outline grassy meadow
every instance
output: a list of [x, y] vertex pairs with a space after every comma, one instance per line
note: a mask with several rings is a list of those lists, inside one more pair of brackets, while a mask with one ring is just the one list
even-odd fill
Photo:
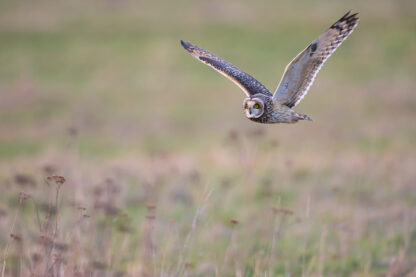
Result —
[[[327, 1], [247, 1], [130, 0], [56, 1], [0, 1], [0, 205], [0, 276], [187, 276], [416, 277], [416, 2], [411, 0]], [[310, 116], [315, 122], [300, 122], [294, 125], [260, 125], [247, 120], [242, 112], [243, 92], [230, 81], [191, 57], [179, 44], [182, 38], [221, 56], [255, 77], [273, 92], [287, 63], [348, 10], [360, 13], [360, 21], [356, 30], [325, 64], [308, 94], [295, 110]]]

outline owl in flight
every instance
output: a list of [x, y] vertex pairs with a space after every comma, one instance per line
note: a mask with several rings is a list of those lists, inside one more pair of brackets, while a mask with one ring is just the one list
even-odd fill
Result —
[[231, 80], [243, 90], [247, 96], [244, 101], [243, 106], [246, 115], [250, 120], [261, 123], [295, 123], [299, 120], [312, 120], [309, 116], [297, 113], [292, 108], [298, 104], [307, 93], [322, 65], [354, 29], [357, 25], [359, 20], [358, 13], [352, 14], [348, 12], [295, 57], [287, 66], [280, 82], [274, 94], [273, 94], [262, 84], [250, 75], [242, 71], [235, 66], [223, 59], [207, 51], [187, 42], [181, 41], [182, 46], [194, 57], [213, 68], [223, 75]]

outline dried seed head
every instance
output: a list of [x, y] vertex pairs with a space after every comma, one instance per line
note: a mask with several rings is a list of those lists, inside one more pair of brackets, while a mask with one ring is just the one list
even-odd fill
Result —
[[60, 185], [64, 184], [66, 180], [65, 179], [63, 176], [54, 175], [52, 176], [48, 176], [47, 178], [47, 182], [49, 185], [49, 182], [54, 182], [59, 185]]
[[280, 213], [286, 215], [293, 215], [294, 213], [294, 212], [288, 209], [275, 207], [272, 207], [272, 209], [275, 214]]
[[240, 222], [239, 221], [235, 219], [231, 219], [230, 222], [234, 225], [236, 225]]
[[19, 192], [19, 201], [20, 203], [30, 198], [30, 195], [24, 192]]
[[151, 204], [147, 204], [149, 205], [146, 205], [147, 210], [150, 211], [155, 210], [156, 206], [157, 205]]
[[10, 234], [10, 237], [17, 241], [22, 241], [22, 237], [20, 235], [14, 234], [12, 234], [14, 233]]

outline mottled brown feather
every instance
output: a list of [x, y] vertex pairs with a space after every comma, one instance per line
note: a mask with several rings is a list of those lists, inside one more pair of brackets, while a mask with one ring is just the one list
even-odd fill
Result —
[[208, 65], [232, 81], [237, 85], [245, 92], [247, 96], [251, 96], [260, 93], [268, 96], [272, 96], [269, 90], [252, 76], [242, 71], [238, 68], [227, 61], [207, 51], [192, 44], [187, 42], [181, 41], [182, 46], [193, 56], [202, 62]]

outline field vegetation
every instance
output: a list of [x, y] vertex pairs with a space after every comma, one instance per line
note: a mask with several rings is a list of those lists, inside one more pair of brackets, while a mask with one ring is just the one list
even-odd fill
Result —
[[[0, 2], [0, 258], [1, 276], [298, 276], [415, 277], [416, 271], [416, 2], [411, 0], [329, 1], [236, 1], [148, 1], [114, 0], [96, 1], [4, 1]], [[348, 10], [359, 12], [361, 20], [357, 29], [325, 64], [309, 93], [295, 109], [312, 117], [315, 122], [300, 122], [295, 125], [258, 125], [246, 119], [242, 111], [243, 93], [235, 85], [188, 55], [180, 45], [180, 39], [190, 41], [223, 57], [254, 76], [273, 92], [287, 63], [314, 39]]]

